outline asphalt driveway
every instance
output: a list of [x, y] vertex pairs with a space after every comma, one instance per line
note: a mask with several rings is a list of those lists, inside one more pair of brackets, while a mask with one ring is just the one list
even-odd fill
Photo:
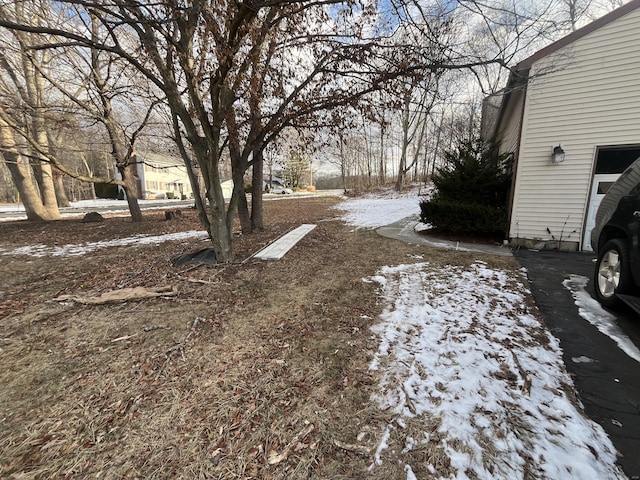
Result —
[[[565, 364], [574, 381], [587, 414], [605, 429], [620, 454], [618, 461], [630, 479], [640, 479], [640, 364], [623, 352], [611, 338], [599, 332], [597, 328], [580, 315], [570, 291], [562, 283], [571, 275], [579, 275], [591, 279], [594, 266], [592, 254], [520, 250], [515, 255], [520, 264], [527, 269], [532, 291], [538, 306], [554, 336], [560, 340]], [[636, 346], [640, 347], [640, 318], [632, 311], [626, 308], [618, 312], [613, 312], [617, 318], [617, 324]], [[585, 289], [593, 296], [591, 280]]]
[[[514, 253], [516, 258], [527, 270], [531, 288], [537, 305], [553, 335], [560, 341], [565, 365], [572, 378], [588, 416], [603, 427], [611, 439], [619, 454], [618, 462], [631, 480], [640, 478], [640, 363], [623, 352], [612, 338], [605, 335], [581, 315], [571, 292], [562, 283], [572, 275], [578, 275], [590, 279], [585, 290], [593, 297], [591, 278], [595, 267], [593, 254], [520, 250]], [[512, 255], [511, 249], [504, 247], [462, 244], [435, 239], [416, 233], [414, 228], [419, 219], [414, 215], [377, 230], [379, 234], [407, 242], [468, 251], [479, 251], [496, 255]], [[615, 323], [636, 347], [640, 348], [640, 318], [630, 309], [624, 308], [619, 311], [609, 311], [617, 317]]]

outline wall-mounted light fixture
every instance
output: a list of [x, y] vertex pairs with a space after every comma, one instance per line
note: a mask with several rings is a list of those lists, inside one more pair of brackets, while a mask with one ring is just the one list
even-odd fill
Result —
[[559, 146], [554, 147], [551, 159], [553, 164], [562, 163], [565, 159], [565, 153], [560, 144]]

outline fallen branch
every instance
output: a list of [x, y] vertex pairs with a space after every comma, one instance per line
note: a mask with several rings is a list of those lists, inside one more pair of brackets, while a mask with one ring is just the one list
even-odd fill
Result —
[[341, 449], [348, 451], [367, 457], [371, 457], [371, 449], [367, 447], [360, 445], [348, 444], [335, 439], [334, 438], [333, 442], [335, 446]]
[[286, 446], [283, 451], [279, 454], [272, 452], [269, 456], [267, 461], [269, 465], [274, 465], [280, 463], [288, 458], [294, 448], [307, 436], [315, 429], [315, 424], [310, 424], [296, 434], [293, 438]]
[[110, 303], [125, 302], [131, 300], [137, 300], [158, 297], [171, 296], [175, 296], [179, 293], [171, 286], [152, 287], [144, 287], [126, 288], [108, 291], [96, 296], [72, 295], [63, 295], [52, 299], [55, 301], [72, 301], [83, 304], [96, 305]]

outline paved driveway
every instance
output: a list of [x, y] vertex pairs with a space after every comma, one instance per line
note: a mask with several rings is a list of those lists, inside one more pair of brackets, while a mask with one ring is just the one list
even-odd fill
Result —
[[[573, 379], [587, 414], [606, 430], [620, 454], [619, 462], [630, 479], [640, 479], [640, 364], [622, 351], [612, 339], [602, 333], [578, 313], [578, 308], [569, 290], [562, 283], [571, 275], [580, 275], [590, 279], [594, 268], [593, 255], [577, 253], [538, 252], [522, 250], [516, 253], [516, 258], [527, 270], [536, 302], [554, 336], [560, 340], [566, 366]], [[617, 318], [617, 324], [636, 346], [640, 347], [640, 319], [633, 311], [625, 309], [620, 312], [613, 312]], [[585, 290], [593, 295], [591, 279]]]

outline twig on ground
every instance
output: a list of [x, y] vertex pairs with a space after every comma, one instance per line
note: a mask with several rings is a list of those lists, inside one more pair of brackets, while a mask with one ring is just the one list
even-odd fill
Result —
[[186, 273], [194, 270], [198, 268], [199, 268], [205, 264], [202, 263], [198, 263], [182, 271], [181, 273]]
[[525, 395], [529, 395], [531, 387], [532, 379], [530, 374], [526, 372], [520, 363], [515, 353], [515, 352], [511, 351], [515, 363], [519, 370], [520, 374], [524, 381], [524, 385], [522, 387], [522, 393]]
[[186, 281], [194, 283], [209, 284], [215, 284], [216, 282], [209, 281], [190, 277], [185, 277], [178, 274], [175, 274], [176, 278], [180, 280]]
[[145, 326], [143, 329], [144, 332], [149, 332], [155, 330], [166, 329], [170, 328], [170, 327], [162, 325], [152, 325], [148, 326]]
[[271, 453], [268, 458], [268, 465], [274, 465], [280, 463], [287, 459], [294, 447], [295, 447], [307, 436], [315, 429], [315, 425], [311, 423], [295, 435], [291, 441], [287, 444], [282, 453], [278, 454], [274, 452]]
[[416, 410], [411, 398], [404, 385], [402, 385], [402, 389], [405, 396], [406, 405], [410, 412], [414, 415], [417, 415]]
[[367, 457], [371, 456], [371, 449], [361, 445], [348, 444], [335, 439], [334, 438], [333, 442], [335, 446], [341, 449], [348, 451]]
[[115, 342], [127, 340], [136, 336], [137, 336], [137, 332], [136, 334], [119, 337], [111, 340], [111, 343], [115, 343]]
[[[217, 283], [210, 280], [205, 280], [182, 276], [181, 274], [174, 273], [174, 275], [177, 279], [194, 283], [211, 284]], [[216, 277], [226, 270], [226, 265], [221, 268], [215, 273], [208, 278], [211, 279]], [[180, 273], [185, 273], [193, 269], [193, 268], [188, 269]], [[201, 266], [201, 264], [196, 266]]]
[[202, 321], [204, 321], [204, 319], [200, 317], [196, 317], [193, 322], [189, 331], [183, 339], [164, 353], [166, 358], [163, 364], [158, 371], [155, 376], [156, 380], [160, 377], [166, 366], [171, 360], [172, 356], [175, 352], [180, 352], [180, 353], [184, 361], [185, 358], [184, 353], [184, 346], [187, 341], [196, 330], [197, 325]]

